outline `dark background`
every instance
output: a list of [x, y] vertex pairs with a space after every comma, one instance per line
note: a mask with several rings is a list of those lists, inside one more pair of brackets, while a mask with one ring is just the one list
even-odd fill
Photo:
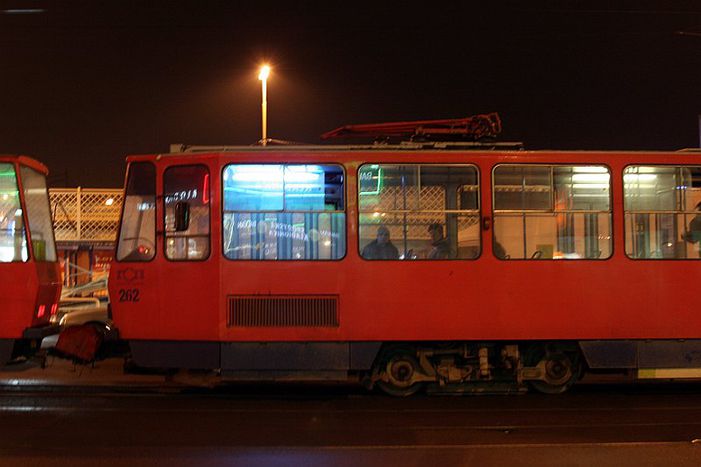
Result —
[[345, 124], [462, 117], [478, 113], [499, 112], [504, 125], [501, 141], [523, 141], [528, 149], [675, 149], [698, 146], [701, 105], [701, 1], [573, 2], [378, 2], [374, 4], [358, 2], [114, 1], [52, 1], [0, 0], [0, 152], [34, 155], [50, 167], [52, 186], [121, 187], [125, 154], [167, 152], [171, 143], [249, 145], [260, 139], [260, 84], [256, 74], [260, 62], [269, 61], [274, 68], [268, 84], [268, 137], [318, 144], [321, 133]]

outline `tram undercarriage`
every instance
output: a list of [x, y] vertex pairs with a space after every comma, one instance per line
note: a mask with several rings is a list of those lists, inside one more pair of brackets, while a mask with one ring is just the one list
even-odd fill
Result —
[[407, 396], [423, 390], [433, 393], [514, 393], [526, 391], [528, 386], [545, 393], [563, 393], [580, 378], [583, 366], [577, 343], [544, 343], [398, 342], [383, 343], [375, 342], [246, 342], [240, 343], [155, 341], [130, 341], [130, 366], [142, 368], [214, 370], [223, 381], [293, 381], [328, 380], [345, 381], [354, 376], [369, 389], [377, 388], [392, 396]]
[[526, 383], [544, 393], [559, 393], [565, 391], [578, 380], [583, 370], [576, 344], [557, 344], [447, 343], [440, 342], [433, 345], [420, 344], [416, 345], [390, 344], [383, 348], [373, 368], [369, 382], [370, 387], [375, 384], [386, 393], [395, 396], [407, 396], [424, 389], [431, 393], [500, 393], [524, 392], [527, 388]]
[[643, 379], [695, 379], [701, 377], [701, 340], [630, 340], [602, 341], [459, 342], [193, 342], [171, 341], [130, 341], [129, 361], [131, 367], [167, 370], [198, 370], [212, 373], [218, 381], [340, 381], [357, 380], [369, 389], [377, 388], [392, 396], [408, 396], [424, 390], [429, 393], [520, 393], [529, 389], [548, 394], [564, 393], [587, 372], [616, 371]]

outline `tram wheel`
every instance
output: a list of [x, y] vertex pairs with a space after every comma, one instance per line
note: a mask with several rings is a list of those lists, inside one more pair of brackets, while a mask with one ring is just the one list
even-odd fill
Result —
[[383, 392], [389, 395], [397, 397], [406, 397], [414, 394], [424, 388], [424, 383], [417, 380], [420, 370], [419, 363], [410, 347], [397, 347], [388, 349], [384, 353], [380, 359], [379, 364], [379, 373], [381, 377], [377, 384]]
[[544, 379], [528, 381], [528, 384], [534, 389], [542, 393], [549, 394], [560, 394], [566, 392], [579, 379], [581, 371], [581, 366], [578, 354], [557, 349], [553, 349], [548, 346], [536, 346], [530, 350], [527, 360], [532, 365], [536, 366], [542, 364], [544, 368]]

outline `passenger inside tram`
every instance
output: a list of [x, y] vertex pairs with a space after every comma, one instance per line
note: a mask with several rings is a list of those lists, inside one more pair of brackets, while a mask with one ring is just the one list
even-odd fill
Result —
[[[682, 236], [685, 241], [692, 244], [697, 244], [701, 239], [701, 213], [693, 217], [689, 224], [689, 227], [685, 231]], [[695, 209], [697, 211], [701, 211], [701, 202], [696, 204]], [[701, 256], [701, 249], [698, 249], [699, 258]]]
[[453, 256], [448, 239], [443, 236], [443, 226], [438, 223], [433, 223], [428, 226], [428, 231], [431, 236], [431, 249], [426, 259], [447, 259]]
[[391, 242], [389, 229], [385, 225], [380, 225], [377, 229], [377, 238], [365, 246], [360, 254], [366, 259], [377, 260], [395, 260], [399, 258], [399, 253], [397, 248]]
[[437, 260], [476, 259], [481, 253], [478, 173], [474, 166], [467, 164], [366, 164], [359, 169], [359, 252], [365, 259], [364, 248], [374, 241], [379, 225], [386, 226], [399, 253], [397, 260]]

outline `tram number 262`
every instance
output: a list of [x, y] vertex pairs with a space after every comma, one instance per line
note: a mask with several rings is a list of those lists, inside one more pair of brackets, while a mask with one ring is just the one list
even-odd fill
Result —
[[139, 302], [140, 296], [140, 290], [136, 288], [130, 288], [128, 289], [119, 289], [119, 302]]

